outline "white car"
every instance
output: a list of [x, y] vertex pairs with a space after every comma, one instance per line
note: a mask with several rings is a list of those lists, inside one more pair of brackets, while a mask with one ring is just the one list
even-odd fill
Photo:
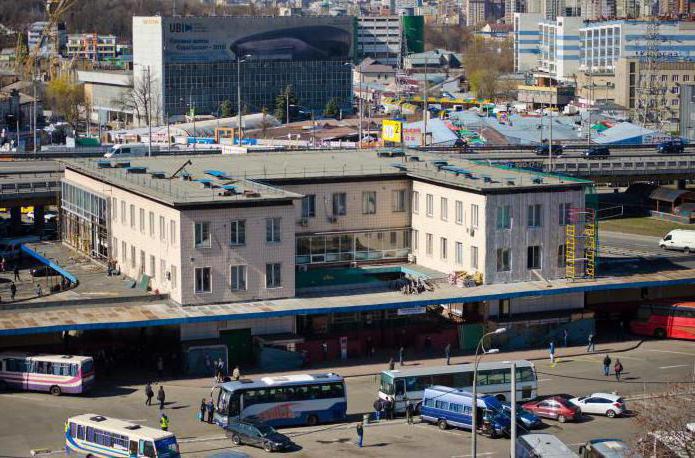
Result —
[[605, 393], [594, 393], [587, 396], [573, 398], [569, 400], [570, 403], [580, 408], [583, 413], [590, 414], [606, 415], [611, 418], [622, 415], [626, 412], [626, 405], [624, 400], [619, 396], [615, 394]]

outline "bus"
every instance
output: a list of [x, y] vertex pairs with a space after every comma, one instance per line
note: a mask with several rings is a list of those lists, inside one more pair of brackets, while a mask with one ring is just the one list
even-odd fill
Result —
[[671, 338], [695, 340], [695, 302], [667, 302], [661, 303], [643, 304], [639, 306], [636, 319], [630, 322], [630, 326], [631, 332], [635, 334], [651, 336], [658, 338]]
[[172, 458], [181, 457], [175, 435], [170, 432], [96, 414], [83, 414], [68, 418], [65, 425], [66, 452], [95, 457], [113, 458], [117, 457], [130, 458]]
[[[381, 372], [380, 383], [378, 394], [379, 398], [395, 401], [394, 410], [399, 413], [404, 412], [407, 398], [419, 409], [425, 388], [436, 385], [453, 387], [459, 389], [472, 390], [474, 364], [455, 365], [393, 370], [385, 370]], [[477, 385], [477, 391], [482, 394], [492, 394], [502, 401], [510, 399], [511, 385], [510, 361], [502, 362], [483, 362], [478, 364]], [[529, 400], [537, 396], [537, 379], [534, 366], [530, 361], [520, 360], [516, 362], [517, 401]]]
[[343, 377], [332, 373], [321, 373], [264, 377], [258, 380], [245, 379], [220, 384], [213, 391], [213, 400], [216, 404], [213, 421], [224, 428], [231, 421], [242, 419], [259, 419], [272, 426], [315, 425], [321, 423], [345, 420], [347, 408], [346, 391]]
[[84, 392], [91, 387], [95, 379], [94, 362], [92, 357], [86, 356], [34, 354], [15, 352], [2, 352], [0, 356], [0, 390], [10, 388], [25, 390], [49, 392], [53, 395], [58, 396], [64, 393], [79, 394]]

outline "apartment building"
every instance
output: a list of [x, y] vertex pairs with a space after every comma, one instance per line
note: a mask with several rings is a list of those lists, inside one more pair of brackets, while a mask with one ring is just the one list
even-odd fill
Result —
[[365, 57], [369, 57], [385, 65], [398, 66], [401, 64], [402, 60], [404, 45], [402, 20], [400, 16], [362, 16], [357, 18], [357, 49], [360, 56]]
[[695, 82], [691, 83], [685, 83], [681, 85], [680, 96], [680, 105], [681, 109], [680, 114], [680, 127], [679, 131], [681, 136], [690, 140], [691, 141], [695, 141]]
[[39, 55], [43, 57], [60, 54], [66, 45], [67, 39], [66, 25], [61, 22], [55, 24], [48, 30], [49, 23], [44, 21], [31, 23], [27, 31], [27, 46], [30, 51], [38, 48]]
[[118, 55], [117, 48], [117, 39], [115, 35], [100, 35], [96, 33], [83, 33], [79, 34], [71, 34], [67, 36], [66, 52], [66, 56], [70, 58], [74, 57], [84, 59], [95, 61], [103, 61], [111, 59], [115, 59]]
[[539, 13], [514, 13], [513, 16], [513, 46], [514, 68], [514, 72], [525, 72], [534, 69], [538, 64], [538, 60], [540, 49], [540, 33], [538, 24], [544, 17]]
[[580, 52], [579, 39], [579, 29], [582, 24], [582, 19], [578, 17], [558, 17], [553, 20], [543, 20], [538, 25], [540, 35], [539, 58], [538, 71], [547, 74], [550, 78], [560, 82], [572, 82], [579, 65], [579, 56]]

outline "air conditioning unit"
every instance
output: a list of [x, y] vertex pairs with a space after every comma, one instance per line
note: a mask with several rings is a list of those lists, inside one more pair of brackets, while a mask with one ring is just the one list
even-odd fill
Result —
[[412, 254], [408, 254], [407, 261], [408, 259], [408, 263], [416, 264], [416, 259], [417, 259], [416, 255], [411, 253]]
[[330, 216], [326, 219], [328, 219], [328, 222], [333, 223], [337, 223], [338, 219], [338, 218], [334, 216]]

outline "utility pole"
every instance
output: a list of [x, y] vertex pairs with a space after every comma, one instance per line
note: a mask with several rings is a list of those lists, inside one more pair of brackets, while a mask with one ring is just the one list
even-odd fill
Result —
[[423, 125], [424, 129], [423, 134], [423, 146], [427, 147], [427, 132], [428, 110], [428, 80], [427, 76], [428, 70], [428, 58], [425, 54], [425, 58], [424, 87], [423, 92], [424, 96], [423, 101]]
[[36, 88], [37, 78], [37, 72], [36, 70], [37, 60], [34, 61], [33, 78], [32, 82], [33, 90], [33, 99], [34, 97], [33, 104], [33, 149], [35, 155], [37, 152], [37, 92]]
[[240, 77], [241, 73], [240, 70], [242, 59], [237, 55], [237, 107], [238, 111], [237, 115], [238, 141], [238, 145], [241, 146], [242, 136], [242, 129], [241, 98], [241, 94]]
[[289, 124], [290, 120], [289, 109], [289, 91], [286, 87], [285, 91], [286, 89], [286, 124]]
[[552, 134], [553, 122], [553, 111], [554, 110], [550, 109], [549, 114], [549, 171], [552, 172], [553, 170], [553, 138]]
[[511, 394], [510, 398], [511, 410], [511, 424], [510, 457], [515, 458], [516, 456], [517, 421], [516, 423], [517, 412], [516, 395], [517, 397], [516, 380], [516, 363], [512, 360], [511, 367]]
[[360, 149], [362, 148], [363, 134], [363, 106], [362, 99], [363, 77], [363, 70], [360, 64], [359, 68], [359, 72], [360, 78], [359, 77], [358, 100], [359, 119], [358, 140], [358, 148]]
[[591, 142], [591, 114], [594, 95], [593, 94], [594, 88], [593, 75], [593, 71], [590, 67], [590, 75], [589, 73], [590, 78], [589, 95], [590, 96], [587, 109], [588, 110], [587, 127], [587, 146], [590, 146]]
[[148, 157], [151, 157], [152, 147], [152, 129], [151, 122], [152, 118], [151, 113], [152, 108], [151, 99], [151, 79], [150, 68], [149, 64], [146, 68], [147, 76], [147, 97], [146, 104], [147, 102], [148, 124]]

